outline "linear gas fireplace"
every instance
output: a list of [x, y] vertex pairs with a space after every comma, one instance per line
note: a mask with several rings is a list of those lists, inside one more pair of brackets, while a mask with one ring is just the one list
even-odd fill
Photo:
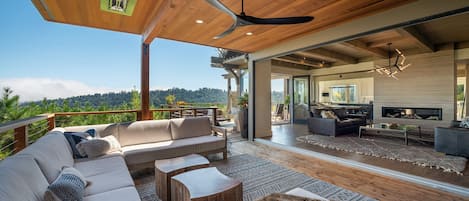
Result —
[[382, 117], [392, 118], [411, 119], [432, 120], [442, 120], [442, 108], [421, 108], [401, 107], [382, 107]]

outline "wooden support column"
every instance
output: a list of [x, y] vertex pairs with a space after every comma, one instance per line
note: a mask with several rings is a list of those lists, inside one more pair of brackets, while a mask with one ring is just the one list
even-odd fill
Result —
[[56, 127], [55, 120], [55, 115], [52, 116], [47, 119], [48, 123], [48, 129], [49, 131], [55, 128]]
[[141, 65], [141, 114], [139, 119], [137, 120], [151, 120], [152, 118], [150, 110], [150, 103], [149, 105], [150, 99], [149, 78], [149, 44], [143, 43], [142, 42]]
[[15, 139], [14, 148], [14, 153], [16, 153], [20, 151], [25, 148], [28, 144], [27, 132], [28, 132], [27, 126], [23, 126], [15, 129], [14, 130], [14, 141]]

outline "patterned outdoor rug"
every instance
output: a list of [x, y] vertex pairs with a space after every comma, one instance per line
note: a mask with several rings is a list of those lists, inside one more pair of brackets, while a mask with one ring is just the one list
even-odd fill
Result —
[[[219, 171], [229, 176], [240, 180], [243, 184], [243, 201], [253, 201], [275, 192], [285, 192], [294, 188], [299, 187], [312, 192], [333, 201], [352, 201], [375, 200], [360, 194], [344, 189], [323, 181], [309, 177], [305, 175], [272, 163], [266, 160], [245, 154], [230, 157], [227, 161], [212, 162], [212, 166], [218, 167]], [[154, 177], [152, 174], [148, 174], [144, 177], [136, 179], [136, 186], [142, 201], [159, 201], [155, 194]]]
[[442, 169], [446, 172], [454, 172], [458, 174], [463, 174], [460, 172], [464, 171], [466, 165], [467, 159], [463, 157], [452, 156], [437, 152], [432, 147], [416, 146], [406, 146], [402, 140], [397, 142], [389, 139], [373, 139], [343, 136], [341, 137], [333, 137], [318, 135], [309, 135], [298, 137], [297, 140], [306, 143], [320, 146], [326, 148], [333, 149], [378, 157], [405, 162], [409, 162], [421, 166], [434, 167], [438, 169]]

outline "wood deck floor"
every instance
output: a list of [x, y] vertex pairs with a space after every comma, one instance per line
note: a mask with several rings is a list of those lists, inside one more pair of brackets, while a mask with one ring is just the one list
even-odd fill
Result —
[[308, 156], [283, 150], [255, 142], [241, 141], [231, 143], [230, 151], [237, 153], [244, 153], [249, 154], [266, 159], [278, 164], [307, 175], [362, 194], [381, 200], [425, 200], [429, 201], [456, 200], [469, 200], [469, 198], [460, 197], [460, 196], [419, 185], [358, 169], [344, 166], [334, 163], [328, 162]]

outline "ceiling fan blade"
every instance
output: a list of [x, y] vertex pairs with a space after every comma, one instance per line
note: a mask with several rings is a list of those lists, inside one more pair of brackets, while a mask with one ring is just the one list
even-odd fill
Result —
[[226, 30], [222, 33], [212, 38], [217, 39], [218, 39], [222, 38], [227, 35], [231, 33], [236, 29], [238, 25], [240, 25], [239, 19], [236, 14], [220, 2], [217, 0], [206, 0], [209, 4], [221, 11], [229, 15], [234, 21], [232, 25]]
[[307, 16], [290, 17], [278, 18], [259, 18], [251, 16], [245, 15], [237, 15], [239, 18], [244, 20], [253, 24], [262, 24], [266, 25], [268, 24], [277, 25], [296, 24], [304, 23], [312, 21], [315, 17]]
[[237, 20], [237, 17], [235, 13], [228, 8], [223, 4], [217, 0], [206, 0], [206, 2], [207, 2], [214, 7], [223, 12], [227, 14], [235, 21]]
[[226, 30], [222, 33], [212, 38], [215, 39], [219, 39], [225, 37], [227, 35], [228, 35], [234, 31], [238, 26], [235, 22], [234, 24], [231, 25], [233, 26], [231, 26]]

